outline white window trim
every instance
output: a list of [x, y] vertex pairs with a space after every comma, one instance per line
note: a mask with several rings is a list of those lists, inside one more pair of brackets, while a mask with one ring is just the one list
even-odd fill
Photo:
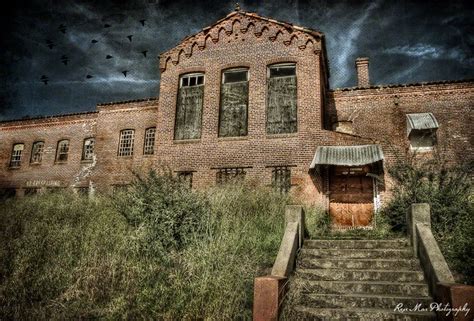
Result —
[[188, 79], [193, 78], [191, 77], [203, 76], [203, 83], [199, 85], [189, 86], [184, 86], [187, 87], [191, 87], [204, 86], [206, 81], [206, 78], [204, 73], [192, 73], [188, 74], [185, 74], [180, 76], [179, 87], [182, 88], [183, 86], [183, 79], [187, 78]]

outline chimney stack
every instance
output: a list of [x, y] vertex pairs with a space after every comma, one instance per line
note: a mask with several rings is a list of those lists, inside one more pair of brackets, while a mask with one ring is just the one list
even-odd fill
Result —
[[366, 88], [370, 86], [369, 81], [369, 68], [368, 70], [369, 62], [369, 58], [367, 57], [358, 57], [355, 62], [357, 73], [357, 78], [358, 82], [357, 86], [362, 88]]

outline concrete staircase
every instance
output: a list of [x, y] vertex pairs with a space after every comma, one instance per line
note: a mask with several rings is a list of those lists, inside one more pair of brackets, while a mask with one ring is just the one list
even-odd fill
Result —
[[[289, 289], [284, 305], [282, 319], [293, 320], [436, 320], [435, 313], [429, 311], [429, 305], [433, 301], [429, 294], [428, 286], [426, 282], [418, 260], [413, 254], [406, 239], [396, 239], [392, 240], [306, 240], [298, 256], [296, 271], [290, 279]], [[396, 306], [401, 304], [412, 311], [403, 312], [394, 310]]]

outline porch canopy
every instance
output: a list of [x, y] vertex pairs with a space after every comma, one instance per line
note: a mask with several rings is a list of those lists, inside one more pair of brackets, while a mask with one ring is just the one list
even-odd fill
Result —
[[407, 135], [408, 137], [413, 130], [434, 130], [440, 127], [435, 117], [432, 113], [414, 113], [412, 114], [406, 114], [407, 120]]
[[374, 163], [384, 159], [383, 153], [381, 147], [378, 145], [361, 145], [357, 146], [318, 146], [316, 152], [310, 167], [311, 169], [316, 167], [318, 165], [327, 165], [350, 166], [359, 166]]

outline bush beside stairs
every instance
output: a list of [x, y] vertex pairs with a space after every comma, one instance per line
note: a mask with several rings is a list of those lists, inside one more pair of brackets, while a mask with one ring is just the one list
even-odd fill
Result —
[[[284, 304], [281, 319], [287, 320], [436, 320], [435, 312], [429, 312], [429, 304], [433, 302], [418, 259], [414, 255], [407, 239], [373, 240], [342, 240], [306, 240], [298, 255], [296, 270], [290, 278], [289, 289]], [[395, 306], [402, 304], [398, 310], [409, 308], [417, 311], [396, 311]]]

